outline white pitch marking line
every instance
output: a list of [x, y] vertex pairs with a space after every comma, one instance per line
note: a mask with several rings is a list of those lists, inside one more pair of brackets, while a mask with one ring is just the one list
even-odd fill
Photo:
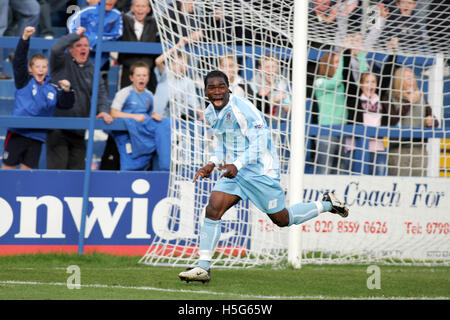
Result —
[[[252, 295], [248, 295], [223, 292], [218, 292], [203, 290], [170, 289], [166, 289], [153, 287], [143, 286], [138, 287], [134, 286], [108, 285], [102, 284], [85, 284], [79, 286], [89, 288], [125, 289], [134, 290], [155, 291], [166, 292], [200, 294], [219, 295], [226, 296], [224, 295], [236, 296], [245, 299], [275, 299], [288, 300], [292, 299], [294, 300], [311, 299], [315, 300], [320, 299], [327, 299], [358, 300], [421, 300], [419, 299], [428, 300], [448, 300], [448, 297], [338, 297], [316, 296], [274, 296]], [[47, 282], [25, 281], [16, 281], [11, 280], [7, 281], [0, 281], [0, 284], [7, 285], [39, 285], [62, 286], [67, 286], [67, 283], [59, 282]]]

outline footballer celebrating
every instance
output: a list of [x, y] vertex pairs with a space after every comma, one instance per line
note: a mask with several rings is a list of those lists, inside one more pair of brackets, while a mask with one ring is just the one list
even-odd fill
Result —
[[208, 178], [215, 167], [222, 171], [220, 178], [213, 188], [206, 210], [204, 221], [200, 231], [199, 260], [197, 265], [179, 274], [180, 280], [210, 282], [210, 267], [212, 258], [221, 233], [221, 219], [225, 212], [241, 200], [249, 200], [270, 218], [278, 227], [284, 227], [301, 224], [316, 217], [323, 212], [330, 212], [344, 217], [348, 216], [348, 207], [331, 192], [324, 194], [322, 201], [303, 203], [298, 203], [286, 209], [284, 191], [280, 183], [279, 161], [270, 134], [270, 130], [262, 114], [249, 100], [235, 96], [230, 92], [228, 78], [223, 72], [215, 70], [208, 73], [204, 81], [206, 94], [210, 102], [204, 113], [205, 119], [212, 128], [217, 139], [217, 147], [212, 153], [208, 164], [199, 170], [194, 177], [193, 182], [200, 178]]

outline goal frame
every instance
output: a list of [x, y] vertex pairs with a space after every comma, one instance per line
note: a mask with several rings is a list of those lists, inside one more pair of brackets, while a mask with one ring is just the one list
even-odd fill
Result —
[[[291, 117], [291, 144], [291, 148], [289, 184], [288, 195], [288, 201], [291, 205], [303, 201], [302, 197], [305, 162], [305, 150], [304, 146], [305, 142], [305, 118], [306, 86], [307, 70], [306, 66], [308, 47], [307, 39], [308, 29], [308, 1], [296, 1], [294, 9], [294, 41], [292, 55], [293, 53], [292, 92], [292, 105], [298, 107], [292, 108]], [[300, 268], [302, 259], [301, 230], [298, 226], [292, 225], [289, 230], [288, 253], [288, 262], [295, 268]]]
[[[317, 80], [317, 71], [310, 70], [311, 65], [327, 64], [318, 60], [328, 51], [337, 50], [334, 46], [357, 50], [363, 47], [358, 43], [330, 42], [330, 32], [323, 31], [323, 46], [316, 48], [309, 45], [316, 40], [311, 28], [315, 29], [314, 21], [309, 21], [311, 10], [310, 3], [306, 1], [290, 1], [285, 12], [289, 11], [288, 18], [283, 17], [275, 4], [271, 7], [256, 6], [254, 12], [248, 7], [249, 15], [241, 18], [242, 7], [227, 2], [217, 1], [218, 7], [211, 8], [209, 2], [200, 1], [198, 11], [193, 13], [193, 19], [198, 19], [195, 26], [191, 26], [190, 32], [206, 25], [207, 35], [204, 39], [194, 40], [181, 50], [193, 60], [184, 64], [189, 67], [189, 75], [196, 84], [196, 94], [202, 101], [201, 107], [207, 101], [203, 91], [202, 80], [207, 70], [222, 67], [219, 59], [229, 52], [235, 58], [242, 59], [240, 74], [245, 80], [252, 80], [253, 76], [258, 75], [251, 91], [244, 90], [242, 97], [250, 96], [249, 92], [266, 115], [272, 129], [274, 144], [279, 147], [281, 167], [281, 181], [286, 193], [286, 205], [291, 205], [305, 201], [320, 201], [324, 191], [334, 190], [350, 206], [355, 205], [355, 214], [350, 222], [358, 226], [344, 232], [341, 221], [335, 221], [334, 216], [323, 215], [312, 223], [284, 228], [281, 232], [262, 216], [257, 209], [250, 206], [243, 208], [238, 205], [236, 209], [241, 215], [229, 211], [222, 225], [223, 236], [217, 248], [213, 265], [227, 267], [244, 267], [282, 262], [297, 269], [306, 263], [339, 263], [377, 261], [383, 261], [385, 256], [392, 261], [429, 261], [415, 253], [410, 256], [410, 249], [398, 250], [397, 243], [402, 244], [410, 234], [404, 232], [404, 225], [400, 223], [406, 219], [417, 219], [427, 224], [417, 209], [408, 216], [399, 210], [393, 209], [398, 215], [388, 217], [385, 212], [376, 212], [379, 194], [391, 194], [391, 200], [398, 195], [393, 205], [401, 209], [408, 205], [410, 186], [406, 178], [400, 183], [390, 178], [383, 181], [368, 175], [374, 175], [364, 166], [372, 161], [362, 157], [368, 148], [364, 143], [371, 137], [384, 139], [384, 145], [386, 149], [391, 138], [408, 138], [412, 135], [417, 136], [422, 134], [426, 139], [443, 138], [442, 130], [426, 132], [405, 126], [397, 129], [386, 126], [375, 127], [349, 124], [338, 122], [348, 116], [332, 115], [339, 121], [329, 124], [328, 120], [316, 125], [311, 114], [318, 114], [312, 105], [315, 96], [310, 94], [308, 89], [319, 90], [311, 85], [309, 75], [315, 75]], [[206, 181], [201, 181], [192, 188], [191, 178], [206, 161], [206, 153], [215, 147], [211, 132], [206, 130], [207, 124], [196, 118], [190, 119], [177, 116], [180, 110], [186, 114], [196, 109], [172, 99], [170, 105], [171, 111], [175, 116], [172, 124], [179, 125], [181, 129], [172, 145], [177, 155], [173, 159], [168, 196], [172, 201], [166, 201], [165, 208], [157, 208], [170, 211], [163, 221], [158, 221], [153, 243], [162, 248], [177, 248], [170, 252], [162, 250], [154, 255], [150, 247], [146, 257], [151, 262], [146, 263], [159, 265], [166, 257], [170, 265], [191, 265], [197, 258], [199, 228], [207, 200], [217, 178], [217, 171]], [[271, 62], [271, 53], [283, 60], [289, 71], [282, 74], [279, 79], [289, 74], [290, 79], [288, 87], [281, 88], [272, 82], [268, 81], [270, 88], [290, 93], [289, 110], [290, 122], [283, 122], [286, 118], [276, 114], [276, 109], [272, 110], [272, 105], [282, 106], [286, 101], [271, 103], [270, 110], [264, 105], [259, 105], [263, 98], [255, 97], [254, 92], [260, 93], [267, 88], [259, 85], [262, 76], [277, 74], [265, 68], [263, 57]], [[337, 156], [354, 162], [356, 166], [345, 169], [337, 175], [329, 170], [327, 175], [316, 169], [324, 163], [316, 161], [318, 147], [309, 139], [319, 133], [323, 134], [325, 142], [337, 144], [342, 149]], [[242, 22], [249, 24], [254, 28], [255, 33], [248, 37], [242, 33], [230, 40], [221, 40], [220, 35], [226, 35], [227, 26], [211, 24], [212, 12], [218, 8], [234, 14], [237, 20], [229, 20], [238, 28], [244, 28]], [[176, 26], [158, 23], [160, 34], [164, 34], [163, 50], [178, 46], [173, 30], [178, 30], [177, 36], [181, 36], [179, 16], [181, 12], [177, 12], [174, 17], [168, 16], [167, 12], [161, 12], [162, 20], [168, 19]], [[439, 111], [442, 107], [442, 80], [433, 92], [429, 91], [430, 103], [434, 110]], [[344, 155], [344, 147], [350, 146], [350, 142], [327, 139], [328, 136], [340, 135], [360, 138], [352, 145], [356, 155]], [[381, 242], [376, 239], [372, 225], [378, 223], [394, 226]], [[431, 83], [442, 77], [443, 58], [434, 57], [438, 61], [430, 78]], [[374, 54], [380, 53], [389, 55], [390, 51], [384, 52], [380, 46], [379, 50], [369, 50], [372, 54], [366, 64], [375, 62]], [[280, 46], [284, 48], [287, 41], [292, 49], [287, 57], [283, 53], [278, 57]], [[240, 251], [243, 255], [229, 254], [234, 246], [248, 249], [248, 251]], [[441, 191], [440, 183], [426, 180], [417, 180], [416, 184], [430, 183]], [[362, 197], [377, 197], [371, 205], [360, 199], [360, 192]], [[329, 238], [336, 236], [344, 240], [335, 243]], [[429, 162], [429, 169], [436, 166], [436, 158]], [[287, 131], [281, 130], [280, 124], [289, 124]], [[357, 183], [352, 181], [351, 176], [361, 176]], [[399, 205], [400, 193], [405, 194], [403, 202]], [[180, 187], [189, 183], [188, 193]], [[185, 213], [193, 217], [191, 221], [186, 221]], [[193, 94], [193, 90], [185, 90], [180, 93]], [[182, 207], [190, 206], [191, 201], [195, 204], [188, 210]], [[266, 23], [271, 23], [275, 29], [268, 28]], [[437, 214], [443, 214], [442, 208], [438, 208]], [[347, 61], [344, 69], [351, 70]], [[190, 157], [195, 161], [182, 162]], [[367, 238], [369, 245], [362, 245]], [[424, 177], [436, 177], [435, 173]], [[238, 92], [237, 88], [233, 87], [232, 92]], [[440, 112], [436, 112], [437, 117], [441, 118]], [[383, 206], [392, 204], [381, 202]], [[333, 92], [341, 92], [331, 89], [327, 90]], [[247, 41], [251, 42], [250, 46], [246, 46]], [[330, 164], [330, 168], [334, 168], [335, 164]], [[336, 180], [332, 177], [343, 177]], [[238, 41], [243, 40], [244, 46]], [[158, 213], [160, 220], [163, 215]], [[367, 209], [363, 206], [373, 206]], [[377, 186], [372, 185], [376, 180]], [[166, 60], [173, 61], [173, 57]], [[322, 154], [327, 152], [321, 149]], [[433, 241], [432, 248], [436, 247]], [[361, 2], [367, 4], [368, 0]], [[340, 102], [339, 106], [345, 105]], [[415, 58], [415, 54], [410, 55]]]

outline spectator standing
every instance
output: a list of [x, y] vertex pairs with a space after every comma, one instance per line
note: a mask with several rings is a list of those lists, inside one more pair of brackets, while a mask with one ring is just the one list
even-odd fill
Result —
[[31, 26], [37, 29], [39, 24], [40, 6], [37, 0], [8, 0], [9, 6], [8, 19], [4, 20], [8, 22], [8, 27], [5, 33], [10, 36], [22, 36], [24, 30], [26, 26]]
[[[341, 30], [345, 29], [344, 35], [346, 34], [348, 29], [355, 30], [357, 25], [361, 21], [359, 13], [361, 9], [358, 6], [358, 1], [338, 1], [334, 3], [330, 0], [312, 0], [310, 3], [310, 8], [308, 14], [308, 32], [319, 32], [322, 38], [333, 37], [329, 40], [333, 43], [336, 39], [339, 41], [343, 40], [340, 31]], [[309, 72], [308, 84], [311, 89], [314, 81], [314, 77], [317, 73], [317, 65], [314, 61], [310, 60], [308, 62], [308, 74]], [[333, 49], [331, 45], [314, 41], [309, 42], [310, 48], [318, 49], [321, 51], [329, 51]], [[345, 25], [340, 25], [342, 19], [339, 19], [340, 16], [345, 17]], [[308, 96], [311, 96], [311, 90], [309, 90]]]
[[62, 7], [66, 5], [69, 0], [38, 0], [40, 5], [39, 28], [39, 33], [41, 37], [48, 39], [53, 39], [55, 36], [53, 29], [51, 16], [53, 12], [57, 11]]
[[130, 9], [131, 8], [132, 0], [117, 0], [117, 2], [115, 6], [117, 9], [123, 13], [127, 13]]
[[[341, 53], [343, 61], [343, 79], [344, 91], [346, 95], [347, 119], [346, 124], [355, 124], [356, 111], [358, 104], [358, 85], [360, 81], [361, 74], [368, 71], [369, 67], [366, 58], [366, 52], [361, 49], [364, 45], [363, 36], [359, 33], [347, 35], [344, 41], [344, 45], [342, 53]], [[345, 136], [344, 158], [342, 159], [344, 168], [354, 169], [352, 160], [357, 140], [356, 136]]]
[[[69, 33], [74, 33], [80, 26], [85, 28], [85, 36], [88, 38], [90, 46], [90, 53], [92, 60], [95, 56], [95, 50], [98, 40], [98, 24], [100, 15], [101, 3], [97, 3], [96, 5], [90, 5], [75, 13], [68, 19], [67, 26]], [[117, 0], [106, 0], [105, 6], [104, 25], [103, 41], [113, 41], [117, 40], [122, 36], [123, 30], [123, 26], [122, 15], [120, 11], [114, 8], [115, 4]], [[106, 64], [109, 59], [109, 53], [102, 53], [101, 66], [107, 68]]]
[[[0, 0], [0, 38], [4, 34], [8, 26], [8, 0]], [[12, 79], [12, 76], [3, 73], [3, 48], [0, 48], [0, 80], [7, 80]]]
[[[197, 0], [173, 0], [173, 7], [169, 8], [169, 21], [164, 22], [165, 25], [171, 25], [170, 30], [179, 30], [181, 33], [181, 37], [186, 37], [196, 31], [201, 30], [205, 30], [204, 25], [196, 19], [195, 15], [196, 9], [197, 11], [196, 4]], [[166, 36], [173, 37], [171, 43], [178, 43], [181, 39], [174, 34], [176, 33], [173, 33]]]
[[[445, 53], [448, 56], [450, 53], [450, 46], [447, 44], [450, 43], [450, 25], [448, 22], [450, 18], [450, 5], [449, 1], [435, 0], [431, 0], [431, 3], [429, 4], [428, 21], [428, 26], [429, 28], [428, 33], [430, 36], [432, 43], [437, 43], [441, 42], [448, 45], [446, 47], [447, 49]], [[447, 65], [445, 70], [448, 76], [450, 76], [450, 70], [449, 66], [450, 62], [450, 59], [447, 59]]]
[[[312, 32], [312, 30], [329, 30], [329, 34], [335, 34], [336, 30], [336, 25], [335, 21], [328, 17], [331, 10], [331, 0], [314, 0], [309, 4], [310, 8], [308, 12], [308, 32]], [[318, 71], [318, 61], [312, 59], [308, 59], [307, 66], [307, 97], [313, 97], [313, 88], [315, 77]], [[310, 41], [309, 46], [320, 51], [328, 51], [332, 49], [332, 46], [314, 41]], [[317, 122], [317, 105], [313, 105], [313, 116], [312, 121], [315, 125]], [[317, 60], [321, 59], [319, 54]]]
[[[361, 79], [359, 87], [361, 93], [359, 97], [356, 118], [356, 123], [372, 127], [379, 127], [387, 124], [387, 118], [388, 108], [386, 104], [382, 102], [377, 92], [378, 82], [376, 73], [366, 72], [361, 75]], [[368, 157], [363, 157], [364, 160], [367, 167], [367, 174], [372, 175], [384, 176], [388, 173], [387, 168], [387, 151], [384, 145], [384, 140], [377, 138], [370, 138], [368, 141]], [[363, 144], [363, 149], [365, 146], [365, 141]]]
[[399, 0], [395, 2], [395, 6], [393, 10], [386, 10], [386, 12], [391, 11], [385, 19], [382, 18], [379, 25], [380, 31], [380, 36], [379, 40], [381, 43], [394, 50], [407, 50], [413, 48], [420, 51], [427, 51], [429, 38], [428, 37], [424, 25], [421, 21], [415, 14], [415, 10], [417, 6], [417, 2], [414, 0]]
[[[156, 21], [151, 15], [151, 8], [148, 0], [133, 0], [131, 7], [131, 14], [122, 14], [123, 24], [123, 34], [119, 41], [148, 42], [159, 42], [158, 31]], [[130, 68], [136, 61], [144, 61], [153, 71], [154, 61], [157, 55], [119, 53], [118, 63], [122, 66], [121, 74], [120, 87], [121, 88], [131, 85], [130, 74]], [[154, 76], [151, 76], [147, 88], [154, 93], [156, 86], [156, 80]]]
[[156, 66], [154, 69], [157, 79], [157, 85], [155, 93], [155, 111], [165, 117], [171, 117], [169, 104], [172, 98], [176, 102], [179, 112], [178, 116], [188, 116], [191, 111], [196, 110], [201, 119], [200, 103], [197, 97], [195, 85], [194, 81], [187, 76], [187, 66], [189, 62], [187, 56], [182, 50], [187, 43], [198, 40], [202, 37], [203, 33], [199, 31], [191, 34], [187, 37], [182, 37], [175, 46], [159, 56], [155, 61]]
[[354, 34], [360, 32], [361, 28], [362, 16], [362, 8], [360, 5], [360, 1], [356, 0], [338, 0], [332, 7], [327, 17], [326, 23], [330, 24], [336, 20], [336, 35], [334, 35], [337, 42], [342, 42], [343, 38], [339, 33], [342, 29], [343, 23], [339, 20], [343, 18], [345, 19], [345, 29], [346, 33]]
[[[123, 33], [119, 41], [148, 42], [159, 42], [157, 26], [155, 19], [150, 15], [151, 8], [148, 0], [133, 0], [131, 6], [130, 14], [126, 13], [122, 13], [123, 27]], [[143, 54], [137, 54], [119, 53], [118, 62], [121, 66], [121, 74], [119, 88], [127, 87], [131, 84], [130, 75], [130, 69], [133, 64], [139, 61], [144, 62], [149, 66], [150, 70], [153, 70], [155, 55]], [[120, 155], [114, 140], [109, 134], [102, 157], [100, 168], [102, 170], [120, 170]], [[156, 86], [156, 76], [152, 71], [147, 85], [147, 89], [154, 93]]]
[[[31, 35], [35, 33], [35, 27], [26, 27], [17, 45], [13, 62], [14, 78], [16, 89], [13, 116], [29, 116], [48, 117], [52, 116], [56, 107], [65, 108], [72, 108], [74, 101], [74, 93], [70, 87], [70, 82], [66, 80], [60, 80], [58, 85], [52, 83], [50, 78], [47, 74], [48, 70], [48, 61], [46, 57], [40, 54], [33, 55], [28, 63], [29, 44]], [[46, 141], [47, 130], [43, 129], [21, 129], [9, 128], [5, 142], [2, 169], [15, 169], [19, 164], [21, 169], [34, 169], [38, 167], [41, 151], [42, 143]]]
[[138, 61], [130, 67], [130, 75], [131, 85], [122, 89], [116, 94], [111, 107], [111, 114], [113, 118], [124, 118], [128, 131], [113, 131], [113, 135], [120, 155], [120, 170], [147, 170], [150, 166], [154, 151], [158, 156], [159, 170], [166, 171], [170, 170], [170, 154], [171, 144], [170, 119], [164, 118], [153, 109], [153, 95], [146, 87], [149, 80], [150, 69], [145, 62]]
[[[433, 116], [431, 107], [428, 104], [423, 92], [419, 89], [416, 77], [413, 70], [409, 68], [404, 67], [396, 69], [392, 85], [392, 93], [390, 97], [390, 125], [398, 125], [401, 127], [411, 127], [416, 128], [435, 127], [439, 127], [439, 121]], [[422, 137], [418, 138], [410, 137], [412, 138], [402, 138], [396, 142], [393, 138], [390, 143], [389, 148], [388, 162], [390, 174], [396, 176], [426, 176], [426, 172], [428, 157], [426, 147], [427, 139]]]
[[355, 119], [355, 110], [357, 109], [358, 91], [361, 75], [369, 70], [369, 66], [366, 59], [366, 52], [361, 49], [364, 45], [361, 34], [358, 33], [353, 35], [348, 36], [345, 42], [345, 47], [342, 52], [343, 64], [343, 77], [345, 89], [348, 112], [348, 117], [349, 123], [353, 123]]
[[[64, 117], [90, 117], [90, 112], [94, 73], [94, 65], [92, 61], [89, 57], [90, 48], [88, 39], [84, 34], [85, 28], [79, 27], [76, 32], [61, 37], [54, 42], [51, 48], [50, 61], [50, 73], [51, 77], [55, 82], [64, 79], [69, 80], [75, 93], [75, 98], [74, 107], [69, 110], [56, 110], [55, 116]], [[85, 130], [51, 130], [47, 138], [47, 169], [56, 169], [83, 170], [85, 166], [86, 145], [85, 140]], [[112, 118], [109, 113], [109, 104], [104, 81], [100, 79], [99, 84], [97, 106], [97, 118], [102, 118], [107, 123], [112, 123]]]
[[[322, 38], [332, 37], [329, 42], [322, 43], [314, 41], [309, 42], [310, 47], [317, 50], [317, 58], [308, 59], [307, 68], [307, 97], [312, 98], [311, 115], [311, 123], [318, 124], [318, 106], [314, 98], [313, 89], [315, 80], [319, 70], [319, 61], [322, 54], [332, 51], [337, 52], [341, 51], [340, 46], [333, 46], [328, 43], [332, 42], [343, 43], [348, 33], [357, 29], [361, 22], [361, 9], [358, 1], [338, 1], [333, 4], [331, 0], [314, 0], [310, 2], [310, 8], [308, 16], [308, 32], [319, 32]], [[312, 143], [314, 146], [315, 142], [313, 139]]]
[[[443, 44], [446, 48], [443, 55], [450, 56], [450, 46], [447, 44], [450, 43], [450, 24], [447, 22], [450, 21], [450, 5], [449, 1], [437, 0], [428, 0], [427, 4], [422, 4], [422, 6], [425, 6], [430, 10], [426, 12], [427, 28], [427, 32], [430, 38], [430, 43], [433, 43], [436, 47], [436, 44]], [[447, 58], [445, 62], [443, 73], [444, 77], [450, 77], [450, 59]], [[430, 68], [422, 72], [422, 76], [430, 76], [432, 69]], [[437, 46], [441, 47], [440, 45]]]
[[[205, 7], [205, 26], [212, 26], [208, 28], [203, 28], [206, 34], [205, 36], [209, 39], [213, 39], [215, 44], [220, 45], [229, 46], [234, 44], [237, 45], [243, 45], [241, 38], [249, 39], [248, 34], [243, 34], [243, 27], [238, 24], [233, 24], [233, 18], [226, 15], [227, 11], [224, 7], [224, 3], [217, 3], [210, 9]], [[214, 30], [223, 30], [223, 32], [217, 32]], [[256, 39], [255, 31], [253, 31], [253, 34]]]
[[[381, 61], [377, 60], [374, 60], [371, 66], [372, 71], [377, 74], [379, 78], [380, 96], [383, 100], [382, 103], [389, 103], [383, 99], [388, 96], [388, 93], [391, 89], [391, 82], [394, 71], [401, 66], [397, 62], [397, 47], [398, 43], [396, 39], [385, 44], [393, 54], [386, 55]], [[376, 51], [376, 46], [379, 42], [380, 37], [384, 31], [384, 27], [390, 11], [388, 6], [381, 2], [377, 5], [379, 14], [371, 28], [365, 40], [364, 44], [366, 51]]]
[[[21, 37], [26, 26], [37, 28], [39, 23], [40, 6], [37, 0], [0, 0], [0, 36], [6, 35], [7, 36], [16, 36]], [[0, 80], [7, 80], [12, 78], [12, 77], [3, 73], [3, 50], [0, 50]], [[11, 62], [14, 55], [14, 50], [10, 50], [9, 56]]]
[[[346, 101], [345, 88], [343, 82], [343, 60], [340, 53], [333, 52], [328, 52], [320, 59], [318, 76], [314, 83], [314, 93], [318, 108], [318, 125], [341, 125], [345, 124], [348, 118], [348, 111], [346, 107]], [[344, 151], [345, 138], [338, 135], [328, 134], [324, 134], [319, 130], [316, 144], [317, 152], [315, 162], [316, 164], [315, 173], [320, 174], [336, 174], [338, 168], [342, 170], [349, 169], [345, 166], [349, 164], [344, 160]]]

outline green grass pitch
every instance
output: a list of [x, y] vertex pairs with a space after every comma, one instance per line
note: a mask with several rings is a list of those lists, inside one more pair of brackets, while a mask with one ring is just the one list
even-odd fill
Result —
[[[443, 266], [434, 267], [420, 266], [399, 266], [377, 265], [379, 272], [378, 285], [370, 277], [374, 275], [368, 265], [303, 265], [299, 270], [290, 267], [276, 268], [266, 266], [243, 269], [233, 269], [215, 268], [211, 270], [212, 279], [210, 283], [205, 284], [194, 282], [187, 283], [180, 281], [177, 275], [185, 267], [155, 267], [137, 263], [140, 257], [116, 256], [95, 253], [82, 255], [72, 254], [44, 254], [0, 257], [0, 300], [142, 300], [256, 300], [363, 299], [441, 299], [450, 299], [450, 268]], [[80, 287], [76, 288], [78, 278]]]

